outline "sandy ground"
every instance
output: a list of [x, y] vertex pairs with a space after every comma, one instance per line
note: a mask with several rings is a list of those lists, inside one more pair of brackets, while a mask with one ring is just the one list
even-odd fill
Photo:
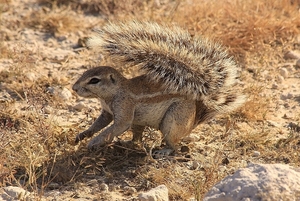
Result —
[[[35, 103], [34, 98], [42, 98], [37, 102], [47, 122], [59, 128], [61, 135], [67, 139], [57, 150], [71, 150], [75, 151], [67, 157], [58, 158], [62, 165], [56, 164], [53, 172], [58, 173], [42, 194], [41, 199], [54, 200], [133, 200], [140, 191], [144, 191], [161, 184], [167, 184], [173, 200], [193, 198], [197, 189], [204, 192], [214, 183], [239, 168], [244, 166], [249, 162], [274, 163], [287, 163], [295, 166], [299, 166], [299, 149], [298, 138], [300, 111], [300, 67], [295, 64], [300, 58], [299, 54], [290, 47], [279, 47], [272, 53], [272, 60], [261, 61], [256, 58], [248, 58], [252, 61], [241, 69], [241, 81], [250, 100], [257, 99], [258, 103], [252, 106], [257, 108], [257, 113], [249, 103], [233, 116], [218, 117], [195, 129], [185, 143], [190, 147], [190, 153], [164, 160], [158, 160], [153, 163], [146, 160], [147, 154], [140, 151], [121, 149], [117, 146], [113, 146], [101, 152], [95, 153], [90, 153], [85, 149], [87, 140], [74, 147], [72, 141], [77, 133], [87, 128], [98, 115], [101, 107], [98, 100], [79, 98], [71, 89], [74, 82], [87, 68], [86, 66], [100, 61], [100, 56], [78, 45], [78, 40], [92, 34], [90, 27], [95, 27], [103, 21], [99, 18], [81, 13], [71, 12], [66, 13], [73, 17], [86, 28], [52, 34], [38, 27], [23, 26], [22, 21], [29, 21], [33, 14], [38, 13], [41, 8], [36, 1], [11, 1], [8, 5], [4, 4], [4, 11], [1, 15], [1, 25], [0, 32], [2, 50], [0, 60], [0, 94], [1, 116], [8, 114], [12, 117], [23, 117], [27, 121], [27, 117]], [[253, 120], [239, 117], [246, 110], [252, 110]], [[35, 94], [32, 86], [39, 86], [39, 94]], [[289, 147], [283, 147], [289, 140], [294, 140]], [[105, 183], [110, 187], [108, 191], [103, 190]], [[201, 190], [194, 185], [206, 186]], [[295, 43], [300, 45], [300, 39]], [[256, 91], [253, 95], [251, 90]], [[135, 190], [128, 188], [132, 186]]]

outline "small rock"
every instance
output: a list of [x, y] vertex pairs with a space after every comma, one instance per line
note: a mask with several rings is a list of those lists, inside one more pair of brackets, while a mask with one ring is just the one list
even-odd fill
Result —
[[201, 163], [197, 161], [188, 161], [187, 166], [188, 164], [189, 169], [194, 170], [201, 168]]
[[154, 188], [147, 192], [142, 193], [138, 195], [138, 200], [141, 201], [169, 201], [168, 194], [168, 189], [165, 185], [161, 185]]
[[77, 103], [73, 108], [78, 111], [82, 111], [82, 109], [86, 108], [86, 106], [82, 101], [78, 103]]
[[200, 137], [196, 135], [192, 135], [192, 134], [188, 136], [183, 139], [183, 141], [189, 143], [196, 142], [200, 140]]
[[281, 100], [286, 100], [287, 98], [285, 94], [281, 94], [280, 97]]
[[288, 70], [285, 68], [281, 68], [279, 71], [279, 72], [282, 77], [287, 78], [288, 76]]
[[[55, 198], [61, 196], [62, 194], [63, 193], [58, 190], [50, 190], [52, 191], [48, 191], [44, 192], [44, 196], [50, 198], [51, 197]], [[51, 199], [54, 200], [56, 199]]]
[[32, 82], [36, 80], [36, 75], [34, 74], [35, 73], [29, 72], [25, 74], [25, 77]]
[[67, 100], [71, 99], [72, 95], [71, 91], [66, 88], [61, 88], [63, 89], [59, 92], [58, 96], [63, 100]]
[[51, 113], [53, 109], [49, 106], [45, 106], [47, 107], [43, 107], [45, 108], [43, 109], [45, 113], [46, 114], [50, 114]]
[[59, 189], [61, 185], [57, 184], [59, 183], [52, 182], [50, 183], [49, 184], [47, 187], [52, 190], [55, 189]]
[[296, 63], [296, 67], [299, 68], [300, 68], [300, 59], [298, 59]]
[[292, 66], [294, 65], [290, 65], [290, 66], [285, 67], [289, 73], [290, 74], [292, 74], [295, 70], [296, 69]]
[[280, 99], [283, 100], [291, 99], [295, 96], [293, 94], [289, 93], [287, 94], [281, 94]]
[[126, 186], [124, 187], [124, 191], [125, 191], [127, 195], [131, 195], [137, 192], [137, 190], [133, 187]]
[[46, 90], [46, 92], [52, 94], [53, 95], [55, 91], [55, 88], [53, 87], [47, 87]]
[[272, 89], [278, 89], [278, 84], [274, 83], [272, 85]]
[[55, 96], [55, 97], [60, 99], [66, 101], [70, 99], [71, 99], [72, 95], [71, 91], [64, 87], [63, 88], [59, 87], [49, 87], [46, 89], [46, 93], [47, 92]]
[[102, 182], [99, 186], [99, 187], [101, 191], [108, 192], [109, 190], [109, 188], [107, 184], [103, 183]]
[[7, 195], [7, 197], [12, 198], [14, 200], [25, 200], [30, 194], [31, 193], [27, 191], [22, 188], [13, 186], [8, 186], [3, 188], [4, 191]]
[[285, 53], [284, 58], [285, 59], [300, 59], [300, 52], [296, 51], [289, 51]]
[[249, 200], [253, 201], [266, 200], [300, 200], [300, 168], [294, 168], [290, 166], [282, 164], [250, 164], [245, 168], [243, 168], [235, 172], [234, 174], [227, 177], [220, 182], [213, 186], [209, 192], [205, 196], [203, 200], [206, 201], [218, 201], [222, 200], [233, 201], [242, 201]]
[[253, 152], [252, 156], [255, 157], [256, 157], [260, 156], [260, 152], [258, 151], [253, 151]]

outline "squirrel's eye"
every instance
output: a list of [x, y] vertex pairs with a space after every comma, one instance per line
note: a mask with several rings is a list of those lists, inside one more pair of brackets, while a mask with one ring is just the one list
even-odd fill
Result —
[[100, 82], [101, 80], [97, 78], [93, 78], [87, 83], [90, 84], [96, 84]]

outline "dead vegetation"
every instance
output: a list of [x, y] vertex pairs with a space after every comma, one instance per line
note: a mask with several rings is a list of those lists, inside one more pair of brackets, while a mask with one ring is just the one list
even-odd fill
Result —
[[[171, 0], [163, 1], [152, 0], [146, 1], [133, 0], [129, 1], [98, 0], [82, 1], [48, 0], [37, 0], [41, 9], [32, 9], [24, 19], [1, 19], [1, 26], [10, 29], [21, 27], [43, 31], [55, 36], [80, 30], [87, 34], [95, 26], [99, 27], [108, 20], [119, 20], [134, 19], [153, 20], [166, 23], [175, 23], [189, 29], [192, 34], [201, 34], [219, 41], [228, 47], [232, 55], [240, 61], [242, 72], [242, 80], [247, 79], [244, 90], [249, 96], [248, 102], [239, 110], [230, 116], [219, 118], [199, 127], [194, 133], [198, 132], [203, 146], [197, 147], [191, 144], [191, 158], [186, 158], [181, 162], [174, 157], [153, 164], [148, 161], [145, 153], [140, 150], [129, 149], [117, 144], [110, 145], [95, 153], [87, 152], [84, 143], [76, 147], [73, 146], [74, 137], [81, 129], [79, 125], [61, 126], [55, 119], [59, 116], [72, 115], [68, 105], [56, 99], [47, 92], [47, 87], [54, 85], [66, 85], [61, 81], [47, 75], [31, 81], [25, 75], [28, 69], [36, 69], [40, 57], [37, 52], [27, 49], [20, 44], [14, 49], [9, 49], [0, 42], [0, 58], [14, 60], [5, 70], [0, 72], [0, 89], [9, 93], [13, 99], [0, 100], [0, 187], [10, 184], [23, 186], [41, 195], [51, 181], [66, 185], [95, 178], [104, 177], [108, 183], [116, 183], [125, 186], [124, 179], [139, 190], [146, 190], [161, 184], [166, 184], [170, 191], [171, 200], [186, 200], [191, 197], [201, 200], [204, 194], [218, 181], [250, 161], [268, 163], [284, 163], [299, 167], [299, 150], [300, 144], [299, 129], [291, 129], [288, 135], [280, 138], [274, 138], [274, 134], [281, 135], [284, 131], [268, 126], [266, 120], [269, 113], [268, 106], [274, 99], [269, 96], [263, 96], [265, 87], [259, 71], [254, 72], [247, 66], [256, 65], [262, 70], [270, 67], [270, 60], [282, 61], [282, 52], [295, 45], [295, 38], [300, 32], [299, 2], [286, 0], [268, 0], [200, 1], [196, 0], [188, 1]], [[14, 12], [8, 5], [12, 1], [0, 1], [0, 12]], [[84, 17], [79, 17], [92, 15], [100, 18], [96, 24], [85, 21]], [[189, 168], [189, 161], [198, 161], [202, 164], [194, 171]], [[47, 106], [53, 107], [55, 111], [50, 113], [44, 112]], [[2, 35], [1, 40], [6, 41], [13, 40], [8, 36]], [[260, 156], [253, 158], [253, 151], [261, 152]], [[54, 112], [65, 109], [65, 113]]]

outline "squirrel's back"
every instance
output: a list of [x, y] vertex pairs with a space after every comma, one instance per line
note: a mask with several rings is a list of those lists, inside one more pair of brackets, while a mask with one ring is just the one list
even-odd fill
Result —
[[124, 64], [128, 65], [137, 66], [144, 71], [147, 76], [155, 82], [159, 81], [164, 83], [167, 93], [175, 93], [185, 95], [201, 102], [202, 106], [212, 113], [227, 112], [234, 110], [244, 102], [245, 96], [238, 92], [236, 87], [237, 83], [237, 66], [233, 58], [229, 56], [227, 50], [217, 43], [212, 42], [205, 38], [198, 36], [193, 37], [186, 31], [176, 26], [161, 25], [151, 22], [142, 22], [133, 21], [126, 23], [110, 23], [100, 29], [94, 37], [88, 39], [87, 46], [97, 49], [106, 55], [112, 58], [113, 61], [123, 66]]

